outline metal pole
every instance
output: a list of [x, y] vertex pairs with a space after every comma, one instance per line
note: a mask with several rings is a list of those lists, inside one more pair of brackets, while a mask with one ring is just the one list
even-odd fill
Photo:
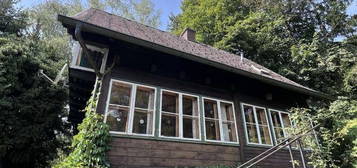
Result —
[[[313, 131], [313, 132], [316, 143], [319, 149], [320, 149], [320, 145], [316, 132], [314, 128]], [[311, 118], [309, 118], [311, 127], [313, 128], [314, 126], [312, 121]]]
[[306, 168], [304, 155], [302, 147], [301, 141], [299, 138], [298, 142], [300, 155], [301, 155], [301, 159], [303, 167], [304, 168]]
[[[306, 131], [305, 133], [290, 137], [285, 140], [272, 148], [271, 148], [255, 157], [246, 162], [237, 168], [242, 168], [247, 165], [251, 162], [257, 159], [261, 156], [268, 152], [272, 151], [272, 152], [264, 156], [260, 159], [256, 161], [249, 166], [246, 168], [248, 168], [256, 164], [265, 159], [271, 155], [285, 147], [294, 142], [303, 136], [310, 132], [314, 129], [318, 127], [320, 125], [316, 125], [316, 126]], [[287, 143], [292, 137], [295, 137], [288, 143]], [[286, 143], [286, 144], [280, 147], [279, 146], [283, 144], [285, 143]]]
[[289, 146], [289, 152], [291, 160], [292, 167], [295, 168], [294, 160], [292, 151], [291, 146], [291, 144], [289, 144], [288, 148]]

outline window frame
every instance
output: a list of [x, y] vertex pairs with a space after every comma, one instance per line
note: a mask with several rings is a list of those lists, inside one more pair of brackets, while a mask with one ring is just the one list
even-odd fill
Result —
[[[241, 111], [244, 124], [244, 129], [246, 140], [246, 144], [250, 145], [263, 146], [273, 146], [274, 144], [272, 136], [272, 134], [270, 125], [270, 121], [268, 117], [268, 113], [266, 108], [264, 107], [251, 104], [245, 103], [240, 103], [241, 105]], [[257, 131], [258, 137], [258, 141], [259, 143], [250, 142], [249, 140], [248, 133], [247, 125], [245, 116], [244, 107], [245, 106], [249, 106], [253, 107], [254, 118], [256, 122], [255, 126]], [[271, 143], [272, 144], [263, 144], [261, 140], [260, 129], [257, 118], [256, 109], [257, 108], [265, 109], [264, 110], [267, 122], [268, 129], [269, 131], [269, 136]]]
[[[204, 129], [203, 133], [204, 141], [209, 142], [226, 143], [239, 144], [239, 137], [238, 133], [237, 120], [236, 121], [234, 102], [232, 101], [228, 101], [220, 99], [207, 97], [202, 97], [202, 100], [199, 100], [202, 102], [202, 106], [203, 112], [202, 110], [203, 120], [203, 125]], [[207, 139], [206, 134], [206, 123], [205, 110], [204, 103], [205, 99], [208, 100], [212, 101], [216, 101], [217, 105], [217, 110], [219, 123], [220, 135], [220, 139], [222, 140], [211, 140]], [[221, 101], [223, 103], [230, 104], [232, 105], [233, 115], [235, 128], [236, 132], [236, 136], [237, 142], [227, 141], [224, 140], [223, 135], [223, 124], [220, 105], [221, 105]]]
[[[155, 87], [141, 84], [125, 81], [116, 79], [112, 79], [111, 78], [107, 96], [106, 107], [104, 117], [104, 123], [106, 123], [110, 104], [110, 100], [111, 96], [112, 86], [114, 82], [118, 82], [124, 84], [129, 85], [132, 87], [130, 93], [131, 93], [129, 109], [127, 123], [128, 121], [128, 130], [127, 132], [115, 131], [109, 131], [110, 134], [129, 135], [148, 136], [152, 137], [155, 136], [155, 120], [156, 110], [157, 92], [157, 88]], [[152, 132], [151, 134], [147, 134], [133, 133], [133, 128], [134, 116], [135, 112], [136, 92], [138, 87], [142, 87], [155, 90], [154, 91], [154, 98], [152, 114]]]
[[274, 136], [274, 143], [277, 144], [277, 138], [276, 136], [274, 127], [275, 127], [273, 123], [272, 112], [270, 111], [274, 111], [279, 113], [279, 119], [282, 125], [282, 127], [281, 127], [283, 131], [284, 137], [285, 138], [289, 137], [288, 136], [288, 134], [286, 132], [284, 122], [282, 118], [281, 112], [282, 113], [287, 114], [289, 118], [290, 124], [293, 128], [293, 123], [290, 117], [290, 113], [288, 112], [283, 111], [269, 108], [268, 110], [270, 117], [270, 122], [272, 126], [272, 132]]
[[[76, 69], [92, 72], [95, 72], [93, 68], [81, 67], [83, 66], [77, 65], [78, 58], [80, 60], [82, 55], [83, 49], [79, 44], [76, 44], [75, 48], [73, 49], [75, 50], [73, 54], [72, 55], [71, 66], [69, 67]], [[102, 74], [105, 70], [105, 68], [109, 51], [109, 49], [105, 47], [101, 48], [93, 45], [87, 44], [86, 43], [87, 48], [99, 52], [103, 53], [102, 63], [100, 69], [99, 69]]]
[[[201, 132], [201, 108], [200, 110], [201, 103], [199, 97], [199, 96], [182, 92], [172, 90], [164, 89], [160, 89], [160, 94], [159, 113], [159, 122], [158, 133], [158, 137], [162, 138], [175, 139], [189, 140], [196, 141], [200, 141], [202, 137]], [[179, 135], [178, 137], [166, 136], [161, 135], [161, 131], [162, 113], [162, 108], [163, 92], [167, 92], [177, 94], [178, 96], [178, 103], [179, 109], [178, 107], [179, 112], [178, 117], [179, 115]], [[197, 138], [187, 138], [183, 137], [183, 100], [183, 96], [195, 97], [197, 99], [197, 103], [198, 117], [197, 115], [198, 123], [198, 131], [199, 137]]]

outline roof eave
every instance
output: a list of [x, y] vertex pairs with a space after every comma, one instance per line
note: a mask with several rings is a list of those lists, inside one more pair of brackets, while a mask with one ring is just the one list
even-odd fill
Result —
[[213, 66], [214, 67], [228, 71], [238, 74], [256, 79], [272, 85], [299, 92], [300, 93], [320, 98], [329, 99], [333, 99], [332, 97], [326, 94], [317, 91], [304, 88], [285, 83], [266, 77], [256, 74], [242, 70], [238, 69], [216, 62], [211, 61], [203, 58], [198, 57], [194, 55], [180, 51], [164, 46], [160, 45], [144, 40], [105, 28], [89, 23], [70, 17], [62, 15], [58, 15], [58, 20], [63, 24], [69, 25], [75, 27], [77, 23], [82, 23], [82, 31], [91, 32], [105, 36], [125, 41], [131, 43], [150, 48], [163, 52], [185, 58], [194, 61]]

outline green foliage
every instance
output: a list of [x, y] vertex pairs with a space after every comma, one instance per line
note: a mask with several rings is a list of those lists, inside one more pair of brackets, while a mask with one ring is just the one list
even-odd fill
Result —
[[[339, 35], [351, 37], [353, 30], [353, 24], [357, 19], [346, 15], [345, 10], [350, 2], [346, 1], [316, 1], [311, 2], [298, 0], [286, 1], [280, 0], [272, 1], [252, 0], [254, 1], [240, 0], [186, 0], [182, 2], [182, 13], [176, 16], [171, 16], [171, 31], [176, 34], [180, 34], [187, 26], [197, 31], [197, 41], [214, 46], [235, 53], [239, 51], [243, 51], [246, 57], [263, 65], [283, 75], [292, 75], [289, 73], [295, 71], [289, 63], [292, 59], [290, 49], [294, 45], [301, 43], [310, 43], [317, 32], [320, 41], [331, 43]], [[294, 75], [292, 79], [298, 79]]]
[[[92, 167], [101, 168], [105, 168], [109, 167], [106, 157], [106, 153], [109, 149], [108, 144], [110, 140], [109, 127], [104, 121], [102, 116], [96, 112], [96, 108], [97, 100], [99, 96], [98, 91], [99, 86], [94, 89], [92, 96], [89, 100], [86, 108], [85, 109], [85, 117], [81, 124], [78, 127], [79, 133], [73, 137], [72, 146], [71, 145], [72, 151], [68, 156], [63, 158], [63, 161], [59, 161], [56, 165], [52, 166], [55, 168], [83, 168]], [[98, 79], [96, 83], [101, 83]]]
[[5, 167], [43, 167], [56, 156], [56, 149], [65, 145], [57, 137], [67, 133], [67, 128], [66, 123], [61, 120], [66, 116], [66, 111], [64, 108], [67, 98], [67, 93], [65, 89], [57, 86], [52, 85], [45, 79], [38, 75], [39, 68], [44, 68], [40, 55], [46, 55], [45, 49], [37, 42], [26, 40], [26, 39], [10, 36], [6, 38], [0, 38], [0, 131], [0, 157]]
[[357, 138], [356, 120], [357, 114], [357, 101], [344, 98], [340, 98], [330, 104], [329, 108], [317, 108], [317, 110], [297, 108], [292, 109], [293, 114], [293, 118], [297, 126], [296, 131], [307, 130], [310, 126], [309, 120], [321, 125], [318, 131], [318, 139], [320, 144], [317, 146], [315, 139], [310, 137], [306, 143], [310, 147], [313, 149], [310, 157], [313, 165], [319, 167], [341, 167], [352, 168], [355, 164], [356, 157], [354, 154], [357, 147], [355, 142]]
[[[281, 0], [268, 1], [260, 0], [184, 0], [181, 7], [182, 13], [176, 16], [171, 16], [170, 30], [175, 34], [179, 34], [187, 27], [197, 30], [197, 41], [235, 53], [243, 51], [246, 57], [301, 84], [336, 97], [341, 96], [338, 100], [330, 102], [326, 100], [310, 100], [309, 109], [294, 109], [296, 115], [295, 119], [301, 122], [300, 126], [305, 130], [310, 126], [305, 117], [309, 116], [318, 124], [323, 124], [318, 131], [320, 145], [314, 144], [311, 137], [306, 139], [306, 143], [313, 148], [311, 158], [313, 166], [320, 167], [352, 167], [355, 154], [355, 143], [352, 139], [354, 134], [352, 128], [346, 134], [340, 133], [356, 116], [355, 112], [357, 93], [357, 42], [356, 29], [357, 17], [346, 15], [346, 8], [351, 4], [350, 0], [335, 1], [331, 0], [321, 1], [315, 0], [311, 1], [291, 0], [287, 1]], [[336, 38], [341, 36], [346, 38], [342, 41], [336, 42]]]
[[28, 15], [23, 11], [14, 7], [14, 4], [16, 4], [18, 0], [4, 0], [0, 1], [0, 35], [3, 34], [15, 34], [20, 35], [22, 30], [27, 26], [27, 19], [26, 15]]

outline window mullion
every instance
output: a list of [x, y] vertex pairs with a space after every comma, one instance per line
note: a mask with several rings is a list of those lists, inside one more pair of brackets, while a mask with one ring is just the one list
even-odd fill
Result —
[[178, 98], [179, 100], [178, 99], [179, 105], [179, 137], [182, 138], [183, 138], [183, 104], [182, 97], [183, 97], [181, 93], [180, 93]]
[[108, 111], [110, 102], [111, 95], [112, 93], [111, 94], [112, 90], [112, 86], [113, 82], [111, 79], [109, 87], [109, 91], [107, 95], [108, 97], [107, 96], [106, 106], [104, 119], [104, 123], [108, 122], [107, 121], [108, 114], [109, 110]]
[[285, 129], [284, 123], [281, 115], [281, 112], [278, 112], [280, 121], [281, 122], [281, 126], [284, 136], [284, 138], [288, 136], [287, 135]]
[[222, 118], [221, 107], [220, 109], [221, 105], [220, 107], [220, 101], [216, 101], [217, 103], [218, 117], [219, 121], [220, 135], [220, 140], [223, 141], [224, 141], [223, 134]]
[[258, 118], [256, 112], [256, 107], [253, 107], [253, 111], [255, 120], [256, 130], [257, 128], [258, 140], [259, 144], [262, 144], [260, 132], [259, 124], [257, 123], [259, 123]]
[[132, 85], [132, 88], [130, 101], [131, 103], [130, 102], [129, 117], [129, 128], [128, 133], [132, 133], [133, 123], [134, 115], [135, 107], [135, 103], [136, 91], [137, 85]]
[[265, 108], [264, 111], [267, 124], [269, 135], [270, 141], [272, 146], [274, 143], [272, 137], [272, 136], [269, 120], [268, 116], [268, 112]]

